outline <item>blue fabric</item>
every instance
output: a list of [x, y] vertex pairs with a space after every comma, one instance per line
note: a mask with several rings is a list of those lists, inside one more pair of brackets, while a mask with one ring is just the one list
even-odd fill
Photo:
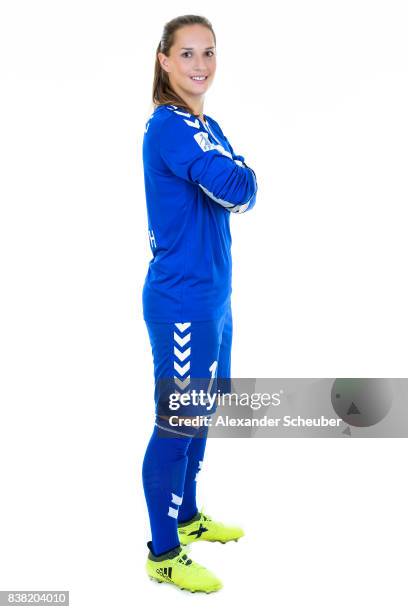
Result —
[[232, 290], [232, 278], [230, 214], [244, 212], [254, 207], [256, 201], [257, 183], [254, 171], [246, 165], [243, 155], [236, 155], [216, 120], [205, 114], [206, 123], [175, 106], [158, 106], [146, 123], [143, 145], [143, 158], [149, 241], [153, 257], [149, 263], [142, 296], [144, 320], [152, 322], [219, 320], [228, 309]]
[[207, 440], [208, 427], [205, 427], [200, 430], [200, 434], [192, 439], [188, 447], [187, 454], [188, 462], [186, 468], [184, 483], [183, 500], [178, 513], [178, 522], [184, 522], [189, 520], [197, 514], [198, 510], [196, 497], [197, 493], [197, 483], [199, 474], [202, 468]]
[[[177, 529], [177, 512], [183, 493], [185, 476], [188, 460], [186, 455], [191, 438], [186, 437], [174, 438], [165, 438], [159, 435], [158, 427], [155, 427], [146, 450], [142, 468], [143, 485], [148, 509], [152, 537], [151, 541], [153, 553], [158, 556], [180, 544]], [[172, 508], [174, 516], [169, 514]]]
[[[203, 427], [195, 438], [192, 439], [187, 451], [188, 462], [185, 477], [183, 499], [182, 505], [180, 507], [178, 517], [178, 522], [184, 522], [189, 520], [196, 514], [198, 510], [196, 498], [196, 491], [199, 474], [202, 469], [207, 439], [208, 427]], [[226, 392], [230, 392], [231, 364], [231, 352], [233, 328], [231, 309], [229, 309], [224, 320], [224, 324], [221, 343], [218, 357], [217, 378], [222, 380], [223, 385], [221, 391]], [[213, 391], [218, 390], [221, 385], [217, 385]]]
[[[219, 390], [228, 393], [231, 374], [231, 352], [233, 332], [233, 323], [230, 303], [223, 316], [217, 320], [168, 323], [146, 323], [153, 355], [154, 371], [156, 418], [154, 429], [145, 454], [142, 471], [144, 492], [147, 504], [152, 535], [152, 546], [154, 554], [160, 555], [179, 544], [177, 528], [178, 523], [188, 520], [197, 513], [196, 492], [197, 482], [196, 478], [203, 461], [207, 436], [199, 437], [207, 432], [207, 428], [203, 428], [199, 431], [193, 427], [185, 427], [175, 431], [159, 413], [160, 404], [168, 399], [162, 397], [161, 380], [173, 380], [173, 387], [177, 388], [175, 376], [180, 383], [190, 380], [183, 392], [187, 392], [196, 387], [196, 381], [207, 389], [212, 380], [211, 392], [215, 393]], [[223, 383], [220, 390], [221, 378]]]
[[[212, 378], [211, 390], [214, 392], [218, 386], [216, 377], [221, 379], [222, 391], [228, 392], [231, 366], [231, 352], [233, 327], [231, 303], [229, 302], [228, 307], [223, 316], [216, 320], [175, 323], [166, 323], [146, 322], [154, 365], [154, 397], [156, 414], [169, 414], [163, 408], [168, 405], [168, 381], [172, 382], [172, 391], [174, 387], [174, 377], [184, 382], [189, 376], [195, 383], [194, 388], [208, 390]], [[192, 385], [187, 385], [185, 391], [192, 390]]]

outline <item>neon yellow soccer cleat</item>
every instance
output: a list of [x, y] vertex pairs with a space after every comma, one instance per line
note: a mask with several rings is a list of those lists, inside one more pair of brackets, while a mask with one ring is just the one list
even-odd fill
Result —
[[184, 545], [197, 541], [209, 541], [213, 542], [217, 541], [223, 543], [233, 540], [237, 540], [244, 535], [244, 531], [240, 527], [224, 525], [223, 523], [214, 521], [212, 518], [205, 514], [202, 509], [196, 516], [186, 523], [180, 523], [178, 527], [178, 531], [180, 543]]
[[146, 564], [146, 570], [150, 578], [159, 582], [165, 582], [173, 584], [181, 589], [185, 589], [191, 592], [202, 591], [208, 593], [216, 591], [222, 588], [223, 584], [214, 574], [203, 566], [195, 562], [189, 558], [182, 546], [177, 547], [166, 553], [160, 556], [155, 556], [151, 549], [151, 541], [147, 544], [150, 550]]

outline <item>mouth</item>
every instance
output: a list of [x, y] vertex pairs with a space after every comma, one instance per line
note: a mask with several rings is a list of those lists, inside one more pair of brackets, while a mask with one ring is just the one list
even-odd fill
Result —
[[196, 82], [203, 82], [208, 79], [207, 78], [208, 75], [204, 76], [205, 75], [193, 75], [195, 76], [191, 76], [190, 79]]

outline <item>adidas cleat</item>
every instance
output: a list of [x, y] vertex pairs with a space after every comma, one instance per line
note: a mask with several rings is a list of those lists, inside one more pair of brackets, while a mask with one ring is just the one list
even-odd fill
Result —
[[238, 539], [244, 535], [243, 531], [240, 527], [224, 525], [223, 523], [214, 521], [213, 519], [201, 511], [189, 521], [178, 525], [178, 532], [180, 543], [184, 545], [197, 541], [201, 541], [220, 542], [224, 544], [229, 541], [233, 540], [238, 541]]
[[179, 546], [159, 556], [154, 555], [151, 549], [151, 542], [147, 543], [150, 550], [146, 564], [146, 570], [149, 577], [158, 582], [165, 582], [173, 584], [177, 586], [181, 589], [185, 589], [191, 592], [199, 591], [209, 593], [219, 590], [223, 585], [221, 581], [211, 572], [203, 566], [195, 562], [189, 558], [185, 551], [185, 547]]

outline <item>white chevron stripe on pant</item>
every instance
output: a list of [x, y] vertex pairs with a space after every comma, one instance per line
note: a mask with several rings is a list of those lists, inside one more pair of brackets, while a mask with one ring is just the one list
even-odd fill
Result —
[[190, 361], [188, 362], [182, 367], [175, 361], [174, 362], [174, 367], [178, 373], [182, 376], [190, 369]]
[[191, 348], [189, 346], [185, 351], [181, 352], [175, 345], [174, 348], [174, 353], [182, 363], [186, 358], [190, 356], [191, 352]]
[[[179, 389], [184, 390], [190, 382], [190, 361], [183, 363], [191, 354], [191, 346], [186, 346], [191, 340], [191, 331], [184, 335], [182, 334], [191, 327], [191, 322], [186, 322], [182, 323], [175, 323], [175, 326], [181, 335], [176, 331], [173, 332], [174, 344], [174, 354], [181, 363], [179, 363], [174, 359], [173, 363], [175, 372], [180, 376], [174, 375], [174, 382]], [[185, 349], [182, 352], [179, 348], [179, 346]], [[179, 377], [187, 375], [184, 379]]]
[[179, 389], [184, 390], [190, 383], [190, 374], [186, 379], [182, 380], [175, 376], [174, 375], [174, 380]]
[[191, 322], [188, 322], [184, 323], [175, 323], [175, 326], [182, 332], [186, 330], [187, 328], [191, 326]]
[[179, 496], [174, 493], [171, 493], [172, 496], [171, 503], [177, 506], [179, 506], [176, 508], [171, 507], [173, 506], [169, 506], [167, 515], [173, 518], [177, 519], [179, 507], [181, 505], [182, 501], [183, 498]]
[[191, 340], [191, 333], [189, 333], [185, 336], [183, 337], [179, 336], [175, 331], [174, 334], [174, 340], [182, 347]]
[[198, 476], [201, 469], [202, 469], [203, 461], [201, 460], [199, 460], [199, 463], [197, 472], [195, 477], [195, 481], [197, 481]]

